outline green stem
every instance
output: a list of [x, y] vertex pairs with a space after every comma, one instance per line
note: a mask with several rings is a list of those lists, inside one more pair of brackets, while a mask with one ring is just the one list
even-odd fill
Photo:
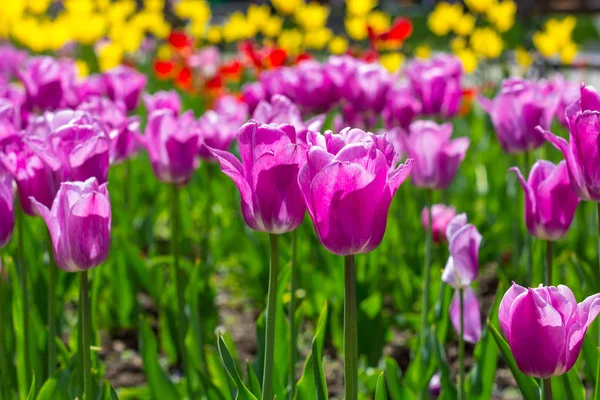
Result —
[[344, 258], [345, 264], [344, 318], [344, 370], [345, 400], [356, 400], [358, 397], [358, 346], [356, 296], [356, 273], [354, 255], [349, 255]]
[[[8, 354], [6, 345], [4, 337], [4, 329], [0, 329], [0, 378], [1, 380], [0, 385], [2, 389], [2, 394], [3, 398], [10, 399], [9, 378], [9, 374], [8, 373], [9, 369], [7, 361], [6, 354]], [[0, 270], [0, 324], [4, 323], [5, 314], [4, 301], [4, 281], [2, 276], [2, 272]], [[6, 264], [2, 261], [2, 253], [0, 253], [0, 265], [6, 268]]]
[[460, 400], [464, 400], [465, 398], [464, 386], [465, 376], [465, 370], [464, 366], [465, 354], [464, 329], [464, 290], [459, 288], [459, 299], [460, 321], [459, 348], [459, 375], [458, 398]]
[[[78, 376], [77, 379], [81, 384], [81, 388], [84, 388], [83, 383], [84, 377], [83, 370], [84, 372], [83, 355], [84, 351], [83, 338], [84, 323], [83, 310], [82, 303], [83, 305], [83, 294], [81, 284], [79, 290], [79, 304], [78, 311], [77, 334], [77, 372]], [[83, 392], [78, 394], [83, 398]]]
[[89, 289], [88, 275], [87, 271], [80, 272], [81, 284], [81, 301], [79, 307], [81, 308], [81, 312], [83, 319], [82, 342], [82, 348], [83, 352], [82, 356], [83, 362], [83, 370], [84, 392], [87, 399], [93, 399], [93, 390], [91, 364], [90, 350], [91, 346], [91, 333], [90, 312]]
[[546, 400], [552, 400], [552, 393], [551, 378], [546, 378], [544, 379], [543, 380], [543, 390], [544, 394], [543, 399]]
[[552, 257], [553, 259], [552, 250], [552, 243], [549, 239], [546, 242], [546, 265], [545, 282], [545, 286], [551, 286], [552, 282]]
[[297, 255], [297, 250], [298, 228], [292, 232], [292, 254], [290, 279], [291, 283], [290, 292], [289, 315], [290, 337], [290, 369], [289, 373], [290, 383], [290, 398], [293, 399], [296, 389], [296, 373], [297, 335], [295, 321], [296, 304], [297, 278], [297, 267], [296, 263]]
[[19, 200], [16, 200], [16, 222], [18, 234], [17, 239], [18, 253], [19, 279], [21, 284], [22, 294], [22, 314], [24, 350], [24, 372], [26, 388], [28, 388], [30, 383], [31, 366], [30, 351], [29, 317], [29, 298], [28, 289], [27, 268], [25, 264], [24, 249], [24, 240], [23, 217], [24, 213], [21, 207]]
[[432, 216], [431, 192], [428, 188], [425, 193], [426, 201], [426, 206], [428, 213], [428, 226], [426, 231], [425, 244], [424, 276], [423, 285], [423, 292], [421, 316], [421, 339], [422, 345], [425, 341], [423, 340], [427, 327], [427, 318], [429, 310], [429, 296], [431, 268], [431, 254], [432, 232], [432, 227], [433, 223]]
[[55, 304], [56, 296], [56, 281], [57, 267], [54, 259], [52, 241], [50, 234], [49, 233], [48, 238], [49, 275], [48, 284], [48, 376], [51, 377], [55, 371], [56, 365], [56, 314], [55, 316], [56, 308]]
[[597, 366], [596, 373], [596, 378], [594, 396], [594, 400], [599, 400], [600, 398], [600, 348], [598, 348]]
[[263, 377], [262, 400], [272, 400], [273, 396], [272, 391], [272, 379], [273, 371], [274, 351], [276, 308], [276, 303], [278, 276], [278, 238], [276, 234], [270, 234], [270, 261], [267, 309], [265, 317], [266, 321], [265, 350], [265, 355], [263, 373]]
[[189, 367], [188, 356], [185, 346], [185, 339], [187, 328], [187, 323], [185, 313], [185, 290], [183, 272], [179, 262], [180, 256], [180, 240], [179, 235], [180, 231], [179, 198], [179, 189], [176, 185], [172, 185], [172, 192], [171, 235], [171, 248], [173, 257], [175, 273], [175, 282], [177, 295], [178, 317], [178, 327], [177, 332], [178, 342], [178, 346], [180, 353], [183, 366], [183, 371], [186, 376], [186, 383], [189, 399], [193, 399], [192, 380], [192, 372]]

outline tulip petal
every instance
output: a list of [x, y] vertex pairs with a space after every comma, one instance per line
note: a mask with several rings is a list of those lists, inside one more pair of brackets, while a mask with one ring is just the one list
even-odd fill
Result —
[[[537, 213], [536, 197], [534, 192], [532, 188], [529, 184], [524, 178], [519, 168], [517, 167], [513, 167], [509, 169], [509, 170], [515, 173], [524, 191], [525, 195], [525, 215], [526, 225], [529, 232], [534, 232], [536, 224], [536, 211]], [[536, 167], [535, 164], [530, 174], [532, 174]]]
[[446, 237], [447, 237], [449, 241], [451, 237], [461, 228], [467, 224], [467, 217], [466, 213], [462, 213], [457, 215], [449, 222], [449, 223], [446, 229]]
[[500, 325], [506, 336], [510, 338], [510, 311], [513, 304], [516, 299], [521, 295], [527, 292], [527, 289], [513, 282], [512, 286], [510, 287], [504, 295], [499, 306], [498, 314], [499, 320]]
[[[473, 290], [468, 286], [464, 291], [463, 295], [464, 307], [464, 329], [463, 336], [464, 340], [470, 343], [477, 343], [481, 336], [481, 315], [478, 300]], [[460, 334], [460, 299], [458, 289], [454, 294], [449, 311], [451, 321], [457, 333]]]

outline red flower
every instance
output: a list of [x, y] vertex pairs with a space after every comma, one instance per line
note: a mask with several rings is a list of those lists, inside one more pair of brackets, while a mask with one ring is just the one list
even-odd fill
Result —
[[283, 49], [275, 48], [268, 54], [267, 58], [267, 62], [270, 67], [275, 68], [273, 67], [278, 67], [286, 63], [287, 58], [287, 54]]
[[372, 47], [374, 47], [375, 43], [379, 41], [387, 42], [388, 41], [400, 42], [404, 42], [407, 38], [411, 36], [413, 30], [412, 21], [409, 19], [400, 17], [396, 19], [391, 27], [386, 31], [376, 35], [371, 26], [366, 27], [368, 30], [369, 40], [371, 43]]
[[153, 64], [153, 69], [156, 76], [160, 79], [166, 79], [172, 76], [174, 69], [174, 64], [170, 61], [165, 61], [155, 60]]
[[179, 71], [176, 78], [175, 79], [175, 84], [180, 87], [186, 89], [190, 89], [192, 85], [192, 75], [191, 70], [190, 68], [186, 66], [187, 67], [182, 67]]
[[168, 42], [177, 50], [182, 50], [193, 47], [193, 40], [184, 33], [182, 32], [175, 31], [171, 32], [168, 38]]

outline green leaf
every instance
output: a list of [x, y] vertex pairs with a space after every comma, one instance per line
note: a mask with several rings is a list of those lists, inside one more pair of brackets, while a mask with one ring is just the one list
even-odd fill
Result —
[[140, 334], [140, 347], [144, 371], [148, 380], [152, 396], [155, 399], [180, 400], [181, 396], [178, 392], [176, 387], [160, 366], [158, 362], [158, 353], [157, 340], [148, 323], [144, 318], [140, 318], [139, 328]]
[[438, 341], [435, 334], [432, 330], [430, 333], [431, 336], [430, 340], [434, 343], [435, 349], [435, 354], [439, 370], [440, 370], [440, 380], [443, 398], [457, 398], [457, 390], [452, 380], [451, 376], [451, 372], [448, 363], [446, 359], [444, 348], [442, 344]]
[[35, 373], [32, 373], [32, 380], [28, 395], [27, 396], [26, 400], [35, 400], [36, 396], [36, 382]]
[[252, 367], [251, 363], [248, 360], [246, 363], [246, 368], [248, 381], [248, 385], [251, 391], [255, 396], [258, 399], [262, 397], [261, 386], [259, 381]]
[[498, 347], [516, 382], [525, 400], [536, 400], [540, 399], [540, 387], [534, 379], [524, 374], [518, 369], [510, 348], [506, 342], [493, 324], [488, 321], [487, 325]]
[[72, 400], [72, 398], [69, 394], [68, 389], [68, 385], [70, 376], [70, 372], [66, 369], [59, 370], [43, 384], [38, 393], [36, 400]]
[[248, 388], [244, 384], [242, 379], [237, 371], [236, 364], [229, 351], [223, 339], [221, 334], [219, 332], [218, 339], [218, 347], [222, 362], [230, 376], [234, 381], [237, 388], [238, 392], [236, 396], [236, 400], [256, 400], [256, 398]]
[[378, 377], [375, 395], [375, 400], [386, 400], [388, 399], [384, 375], [384, 372], [381, 372]]
[[397, 363], [393, 358], [387, 356], [383, 359], [385, 360], [385, 376], [390, 396], [392, 400], [417, 400], [417, 396], [405, 385], [400, 381], [401, 375], [401, 371]]
[[[313, 352], [312, 348], [306, 359], [301, 377], [298, 382], [294, 396], [294, 400], [301, 400], [313, 398], [317, 389], [313, 369]], [[313, 342], [317, 344], [317, 349], [322, 352], [325, 336], [325, 329], [327, 321], [328, 311], [328, 305], [326, 302], [321, 311], [313, 339]]]
[[564, 386], [565, 398], [571, 400], [586, 400], [586, 395], [585, 388], [582, 381], [579, 377], [575, 366], [571, 370], [564, 374], [559, 378], [552, 378], [555, 379], [561, 379]]
[[318, 345], [316, 338], [312, 341], [312, 362], [316, 393], [316, 400], [327, 400], [328, 396], [322, 363], [321, 354], [319, 350]]
[[102, 386], [101, 399], [104, 400], [119, 400], [118, 396], [114, 389], [108, 381], [107, 382], [106, 380]]

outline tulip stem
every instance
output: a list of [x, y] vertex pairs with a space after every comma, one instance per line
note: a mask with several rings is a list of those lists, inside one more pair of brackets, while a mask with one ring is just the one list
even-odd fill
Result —
[[552, 243], [550, 240], [546, 240], [546, 267], [545, 282], [545, 286], [551, 286], [552, 282], [552, 257], [553, 259], [552, 250]]
[[290, 378], [290, 398], [293, 399], [296, 388], [296, 373], [297, 335], [295, 321], [296, 303], [295, 296], [297, 288], [297, 267], [296, 263], [297, 257], [297, 251], [298, 229], [295, 229], [292, 233], [292, 252], [290, 280], [290, 292], [289, 315], [290, 337], [290, 372], [289, 370]]
[[[6, 343], [4, 337], [4, 329], [0, 329], [0, 377], [1, 381], [0, 386], [2, 390], [1, 395], [6, 399], [10, 399], [9, 378], [9, 367], [7, 361], [6, 355], [9, 354], [6, 348]], [[5, 315], [5, 310], [3, 302], [4, 300], [4, 283], [2, 275], [2, 268], [6, 268], [7, 266], [3, 261], [1, 251], [0, 253], [0, 323], [3, 323]]]
[[356, 297], [356, 273], [354, 255], [345, 256], [345, 268], [344, 315], [344, 368], [345, 400], [356, 400], [358, 397], [358, 345], [357, 322]]
[[459, 374], [458, 397], [459, 400], [464, 400], [465, 398], [464, 386], [465, 376], [465, 370], [464, 366], [465, 354], [464, 327], [464, 290], [461, 288], [459, 292], [460, 324], [459, 345]]
[[90, 312], [89, 289], [88, 275], [87, 271], [80, 272], [81, 284], [81, 297], [80, 304], [81, 314], [83, 318], [82, 343], [82, 348], [83, 352], [82, 356], [83, 362], [83, 370], [84, 392], [87, 399], [93, 399], [93, 393], [92, 376], [90, 356], [91, 331]]
[[544, 394], [543, 399], [546, 400], [552, 400], [552, 391], [551, 378], [546, 378], [544, 379], [543, 380], [543, 388]]
[[24, 249], [24, 240], [23, 217], [24, 213], [18, 200], [16, 202], [16, 222], [18, 234], [17, 236], [19, 276], [22, 294], [22, 318], [24, 361], [24, 366], [25, 387], [28, 388], [30, 383], [31, 366], [30, 355], [29, 313], [29, 301], [27, 275], [27, 269], [25, 264]]
[[267, 308], [265, 316], [266, 322], [265, 347], [265, 353], [263, 373], [262, 390], [262, 400], [272, 400], [272, 383], [274, 356], [275, 325], [276, 315], [277, 286], [278, 280], [278, 235], [270, 233], [270, 260]]
[[431, 252], [432, 232], [433, 218], [432, 220], [431, 194], [431, 190], [427, 189], [425, 193], [426, 201], [426, 206], [428, 214], [428, 225], [426, 230], [425, 245], [424, 277], [423, 284], [423, 292], [421, 316], [421, 344], [424, 345], [425, 341], [424, 339], [427, 328], [427, 319], [429, 308], [429, 292], [430, 282]]
[[192, 372], [189, 367], [188, 358], [188, 354], [185, 347], [185, 338], [187, 330], [187, 326], [185, 312], [185, 290], [183, 272], [179, 262], [180, 256], [180, 240], [179, 235], [180, 231], [179, 198], [179, 189], [176, 185], [172, 185], [172, 202], [171, 225], [171, 247], [174, 265], [176, 293], [177, 297], [178, 317], [178, 325], [177, 329], [178, 347], [180, 352], [181, 360], [183, 367], [183, 372], [186, 377], [186, 385], [189, 399], [193, 399], [192, 380], [191, 381]]
[[51, 377], [55, 371], [56, 365], [56, 314], [55, 316], [56, 308], [55, 304], [56, 292], [56, 281], [57, 267], [54, 259], [51, 235], [48, 235], [48, 246], [49, 268], [48, 291], [48, 376]]

